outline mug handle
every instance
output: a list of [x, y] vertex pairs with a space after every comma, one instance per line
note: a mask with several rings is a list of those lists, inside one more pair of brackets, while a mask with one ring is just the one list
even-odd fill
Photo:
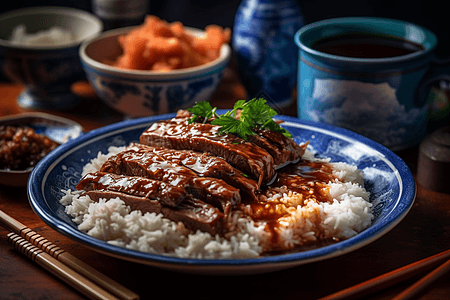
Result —
[[[445, 115], [447, 114], [440, 111], [443, 110], [448, 110], [448, 114], [450, 114], [450, 103], [444, 104], [444, 108], [439, 108], [440, 104], [436, 103], [434, 105], [434, 100], [429, 97], [432, 90], [432, 85], [442, 81], [450, 83], [450, 58], [443, 59], [436, 56], [432, 58], [430, 67], [421, 81], [418, 85], [415, 98], [415, 105], [421, 108], [424, 104], [428, 105], [428, 123], [429, 130], [439, 126], [446, 122], [449, 122], [448, 115], [445, 119], [438, 115]], [[450, 98], [446, 100], [450, 102]]]
[[430, 67], [423, 78], [418, 85], [414, 102], [417, 107], [421, 107], [425, 103], [429, 101], [429, 92], [430, 94], [432, 84], [441, 81], [445, 81], [450, 82], [450, 58], [442, 59], [437, 57], [433, 57], [431, 62]]

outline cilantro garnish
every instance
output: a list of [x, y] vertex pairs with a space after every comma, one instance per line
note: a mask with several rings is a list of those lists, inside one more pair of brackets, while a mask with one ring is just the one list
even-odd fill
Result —
[[204, 123], [210, 118], [214, 116], [218, 116], [215, 112], [217, 108], [212, 108], [209, 102], [205, 101], [200, 101], [202, 102], [198, 102], [191, 108], [186, 109], [194, 115], [191, 117], [193, 118], [189, 119], [188, 123], [194, 123], [199, 117], [203, 117], [204, 119]]
[[[285, 129], [279, 126], [272, 118], [278, 113], [266, 104], [266, 100], [262, 98], [256, 99], [256, 98], [247, 102], [244, 100], [240, 100], [236, 102], [232, 110], [222, 115], [218, 115], [216, 112], [216, 108], [212, 108], [209, 102], [204, 101], [196, 103], [197, 104], [187, 110], [193, 114], [188, 123], [195, 123], [200, 117], [204, 117], [204, 123], [208, 119], [214, 117], [210, 124], [221, 126], [220, 133], [232, 133], [237, 135], [246, 140], [248, 135], [255, 135], [254, 128], [264, 129], [268, 129], [279, 132], [289, 138], [292, 138], [291, 134]], [[240, 110], [240, 115], [239, 119], [236, 118]]]

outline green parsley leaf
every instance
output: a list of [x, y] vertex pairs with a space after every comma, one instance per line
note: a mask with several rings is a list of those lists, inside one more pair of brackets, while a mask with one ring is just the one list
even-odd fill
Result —
[[292, 139], [292, 136], [290, 132], [280, 126], [279, 124], [272, 120], [271, 120], [265, 124], [263, 128], [269, 129], [273, 131], [276, 131], [281, 133], [287, 137]]
[[242, 109], [241, 114], [241, 118], [246, 122], [253, 123], [255, 126], [260, 127], [264, 125], [268, 121], [272, 119], [278, 113], [273, 109], [266, 104], [266, 100], [262, 98], [258, 99], [254, 99], [248, 102]]
[[209, 102], [205, 101], [200, 101], [202, 102], [198, 102], [191, 108], [186, 109], [193, 114], [192, 118], [188, 120], [188, 124], [193, 123], [199, 118], [197, 117], [204, 117], [204, 121], [205, 123], [207, 119], [212, 118], [215, 114], [216, 108], [212, 108], [211, 104]]
[[247, 135], [252, 135], [257, 134], [252, 131], [252, 127], [251, 124], [242, 121], [235, 118], [231, 116], [222, 115], [220, 118], [215, 119], [210, 123], [213, 125], [217, 125], [222, 126], [219, 131], [221, 133], [233, 133], [245, 139]]
[[223, 115], [228, 116], [236, 117], [237, 115], [237, 111], [243, 108], [246, 102], [246, 100], [238, 100], [234, 105], [233, 109], [232, 110], [227, 112]]
[[[292, 135], [273, 120], [273, 117], [278, 114], [275, 110], [266, 104], [266, 100], [262, 98], [256, 99], [256, 98], [247, 102], [246, 100], [240, 100], [236, 102], [232, 110], [229, 111], [222, 115], [218, 115], [216, 112], [216, 108], [212, 108], [209, 102], [204, 101], [196, 103], [196, 105], [187, 110], [193, 114], [193, 116], [189, 121], [189, 123], [194, 123], [199, 117], [203, 117], [205, 122], [210, 118], [215, 117], [211, 124], [221, 126], [219, 133], [232, 133], [237, 135], [246, 140], [247, 136], [256, 134], [253, 130], [254, 128], [267, 129], [281, 133], [287, 137], [292, 139]], [[237, 120], [238, 111], [240, 111], [240, 118]]]

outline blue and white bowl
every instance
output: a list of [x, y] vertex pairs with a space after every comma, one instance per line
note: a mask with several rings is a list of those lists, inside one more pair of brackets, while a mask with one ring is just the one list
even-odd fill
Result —
[[[224, 71], [231, 57], [231, 48], [227, 43], [222, 46], [220, 57], [213, 61], [200, 66], [163, 72], [144, 70], [131, 70], [119, 68], [109, 65], [103, 62], [115, 60], [122, 53], [122, 49], [118, 41], [118, 37], [130, 31], [134, 27], [128, 27], [108, 31], [95, 38], [84, 42], [80, 48], [80, 55], [83, 67], [91, 84], [100, 98], [111, 107], [131, 118], [175, 112], [179, 109], [190, 107], [196, 102], [209, 100], [215, 91], [221, 80]], [[200, 35], [204, 32], [198, 29], [186, 28], [194, 34]]]
[[[71, 91], [71, 85], [78, 80], [85, 78], [78, 55], [79, 47], [82, 41], [98, 34], [103, 30], [103, 23], [91, 13], [77, 9], [64, 7], [33, 7], [6, 12], [0, 16], [0, 67], [5, 76], [14, 82], [22, 84], [27, 88], [19, 95], [18, 102], [21, 107], [32, 109], [65, 109], [77, 105], [77, 99]], [[33, 34], [57, 27], [70, 32], [73, 38], [67, 43], [56, 45], [28, 45], [12, 41], [12, 33], [19, 25], [25, 25], [27, 34]]]

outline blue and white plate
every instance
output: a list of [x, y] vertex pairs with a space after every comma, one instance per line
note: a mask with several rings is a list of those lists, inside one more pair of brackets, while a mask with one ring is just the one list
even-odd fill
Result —
[[405, 216], [414, 202], [416, 191], [415, 181], [407, 165], [395, 154], [380, 144], [347, 130], [324, 124], [303, 121], [293, 117], [277, 116], [277, 118], [285, 121], [282, 126], [292, 133], [296, 142], [301, 143], [308, 141], [318, 156], [331, 158], [333, 162], [345, 162], [356, 166], [363, 171], [366, 179], [366, 187], [371, 194], [370, 200], [374, 205], [374, 222], [369, 228], [349, 239], [334, 244], [311, 250], [301, 252], [260, 257], [262, 258], [224, 260], [184, 259], [140, 252], [112, 245], [81, 232], [66, 213], [59, 201], [62, 195], [61, 189], [74, 189], [81, 176], [82, 168], [87, 162], [96, 157], [99, 151], [106, 153], [109, 146], [124, 146], [132, 142], [138, 142], [140, 134], [154, 122], [171, 118], [173, 114], [124, 121], [92, 131], [59, 147], [49, 154], [34, 168], [28, 183], [28, 195], [32, 208], [43, 221], [59, 232], [99, 252], [123, 259], [158, 267], [177, 271], [208, 274], [249, 274], [273, 271], [331, 258], [356, 250], [378, 239], [397, 225]]

